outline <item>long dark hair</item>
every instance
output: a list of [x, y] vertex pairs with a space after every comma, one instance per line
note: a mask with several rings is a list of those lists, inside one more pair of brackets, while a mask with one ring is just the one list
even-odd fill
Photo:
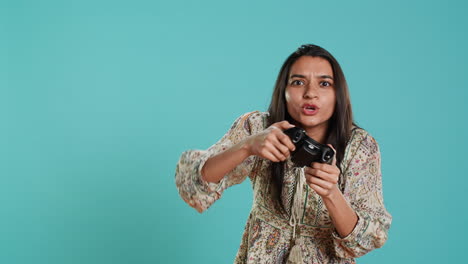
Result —
[[[288, 78], [291, 67], [299, 57], [304, 56], [320, 57], [326, 59], [330, 64], [333, 70], [336, 98], [335, 111], [329, 120], [328, 128], [326, 134], [326, 144], [332, 144], [336, 151], [336, 163], [339, 168], [344, 156], [344, 152], [351, 135], [351, 130], [353, 126], [360, 127], [354, 122], [347, 83], [343, 72], [339, 64], [331, 54], [320, 46], [309, 44], [301, 46], [287, 58], [280, 70], [274, 89], [270, 105], [268, 110], [269, 114], [267, 121], [269, 126], [274, 123], [286, 120], [292, 124], [293, 121], [286, 108], [285, 90], [288, 82]], [[281, 197], [283, 178], [284, 176], [285, 162], [272, 162], [270, 169], [277, 192], [277, 198], [282, 208]]]

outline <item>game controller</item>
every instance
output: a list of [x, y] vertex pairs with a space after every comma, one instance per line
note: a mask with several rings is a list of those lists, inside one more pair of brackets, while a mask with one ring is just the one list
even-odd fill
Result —
[[331, 164], [333, 159], [334, 153], [333, 149], [327, 145], [322, 144], [309, 137], [304, 129], [298, 127], [294, 127], [285, 130], [282, 132], [289, 136], [296, 148], [291, 154], [291, 160], [295, 166], [299, 167], [308, 166], [310, 167], [312, 162], [317, 162]]

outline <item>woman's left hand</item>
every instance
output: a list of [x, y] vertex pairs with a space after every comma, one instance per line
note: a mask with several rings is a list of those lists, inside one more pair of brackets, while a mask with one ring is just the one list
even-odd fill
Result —
[[341, 171], [336, 165], [336, 151], [331, 144], [326, 144], [331, 147], [335, 153], [333, 160], [331, 165], [325, 163], [313, 162], [310, 167], [305, 167], [305, 175], [307, 184], [314, 190], [323, 198], [330, 198], [335, 192], [339, 191], [337, 184]]

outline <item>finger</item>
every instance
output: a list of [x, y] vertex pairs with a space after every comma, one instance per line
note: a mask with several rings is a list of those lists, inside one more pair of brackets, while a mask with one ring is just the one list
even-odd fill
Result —
[[280, 141], [276, 136], [273, 140], [272, 138], [273, 144], [285, 157], [288, 157], [290, 154], [288, 147], [282, 143]]
[[271, 161], [275, 162], [279, 162], [280, 160], [277, 159], [274, 155], [269, 152], [264, 152], [266, 153], [262, 153], [264, 157]]
[[270, 152], [268, 148], [265, 145], [259, 152], [259, 156], [267, 159], [274, 162], [278, 162], [280, 161], [274, 154]]
[[276, 147], [271, 144], [268, 144], [266, 147], [266, 151], [270, 152], [272, 154], [280, 161], [282, 161], [286, 159], [286, 155], [285, 157]]
[[283, 130], [294, 127], [295, 126], [291, 124], [287, 121], [282, 121], [280, 122], [275, 123], [271, 126], [273, 126], [280, 129], [281, 130]]
[[318, 169], [316, 170], [321, 170], [328, 173], [333, 174], [340, 174], [341, 171], [340, 171], [338, 167], [337, 168], [335, 163], [335, 165], [325, 164], [327, 163], [312, 162], [312, 166], [311, 164], [310, 168]]
[[326, 144], [333, 149], [334, 153], [332, 164], [334, 166], [336, 166], [336, 151], [332, 145], [330, 144]]
[[268, 144], [271, 145], [282, 154], [285, 158], [289, 156], [289, 149], [279, 141], [278, 136], [278, 135], [283, 134], [278, 128], [276, 132], [274, 132], [270, 133], [267, 137]]
[[312, 168], [305, 168], [305, 171], [306, 175], [310, 175], [308, 176], [319, 178], [328, 182], [335, 184], [338, 182], [338, 177], [336, 177], [336, 174], [330, 174], [321, 170]]
[[334, 184], [330, 182], [324, 180], [316, 177], [309, 177], [309, 179], [307, 179], [307, 183], [310, 184], [314, 184], [319, 186], [324, 189], [330, 189], [332, 188]]
[[273, 130], [280, 130], [281, 132], [281, 128], [278, 126], [274, 124], [270, 126]]
[[327, 191], [325, 189], [315, 184], [309, 184], [310, 187], [318, 193], [316, 194], [323, 195], [327, 193]]
[[292, 142], [291, 140], [286, 134], [282, 133], [278, 135], [278, 139], [280, 140], [282, 144], [286, 145], [289, 150], [293, 151], [295, 150], [295, 146]]

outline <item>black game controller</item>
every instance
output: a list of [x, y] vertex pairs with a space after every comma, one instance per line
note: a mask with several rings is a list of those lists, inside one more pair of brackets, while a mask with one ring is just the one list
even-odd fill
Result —
[[304, 129], [298, 127], [294, 127], [285, 130], [282, 132], [289, 136], [296, 148], [291, 154], [291, 159], [295, 166], [298, 167], [309, 166], [310, 168], [312, 162], [317, 162], [331, 164], [333, 159], [334, 153], [333, 149], [326, 145], [320, 143], [309, 137], [306, 133]]

